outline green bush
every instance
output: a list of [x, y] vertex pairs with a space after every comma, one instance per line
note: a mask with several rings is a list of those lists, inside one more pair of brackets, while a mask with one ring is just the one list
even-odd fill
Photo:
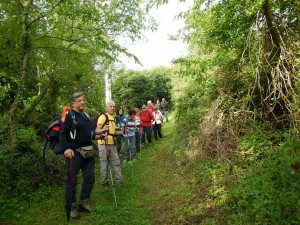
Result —
[[11, 151], [10, 146], [4, 147], [3, 144], [0, 153], [0, 175], [1, 179], [0, 186], [0, 208], [1, 212], [0, 221], [10, 218], [18, 218], [18, 214], [23, 210], [21, 206], [25, 202], [31, 202], [34, 196], [43, 188], [47, 186], [52, 186], [63, 185], [64, 162], [62, 157], [56, 156], [47, 149], [47, 154], [46, 163], [44, 160], [41, 153], [42, 145], [32, 144], [32, 149], [28, 152], [22, 152]]
[[23, 150], [28, 150], [33, 149], [33, 145], [37, 142], [37, 138], [35, 129], [32, 127], [22, 127], [20, 126], [17, 130], [17, 145], [20, 150], [25, 151]]
[[[256, 149], [252, 152], [262, 151], [261, 154], [246, 156], [255, 159], [251, 161], [240, 160], [238, 166], [243, 167], [238, 171], [243, 171], [243, 173], [236, 174], [237, 180], [231, 184], [230, 191], [227, 203], [229, 207], [227, 208], [228, 218], [230, 223], [237, 224], [300, 224], [300, 207], [299, 203], [300, 195], [300, 188], [299, 184], [300, 176], [300, 159], [299, 150], [300, 144], [299, 139], [294, 137], [289, 134], [282, 135], [284, 139], [279, 147], [270, 147], [270, 138], [264, 139], [268, 136], [251, 135], [243, 138], [244, 148], [246, 140], [248, 140], [248, 149]], [[249, 164], [245, 167], [245, 161]]]

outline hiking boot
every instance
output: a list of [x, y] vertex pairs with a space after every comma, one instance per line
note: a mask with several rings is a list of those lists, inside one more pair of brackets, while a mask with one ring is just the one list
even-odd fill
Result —
[[83, 211], [87, 212], [91, 212], [92, 210], [92, 209], [88, 201], [88, 199], [81, 199], [79, 205], [80, 209]]
[[75, 203], [72, 203], [72, 206], [70, 214], [70, 218], [75, 219], [75, 220], [80, 219], [80, 215], [78, 211]]

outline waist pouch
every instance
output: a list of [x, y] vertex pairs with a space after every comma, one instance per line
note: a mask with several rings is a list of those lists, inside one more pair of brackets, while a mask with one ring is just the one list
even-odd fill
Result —
[[92, 146], [88, 146], [84, 147], [81, 147], [75, 150], [78, 151], [80, 153], [83, 158], [90, 158], [95, 157], [94, 147]]

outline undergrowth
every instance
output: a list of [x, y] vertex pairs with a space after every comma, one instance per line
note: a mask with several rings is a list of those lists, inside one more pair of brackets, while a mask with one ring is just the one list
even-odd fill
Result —
[[191, 195], [199, 195], [198, 199], [190, 204], [192, 209], [186, 217], [190, 224], [194, 224], [195, 220], [198, 224], [300, 224], [300, 188], [299, 184], [300, 176], [300, 156], [299, 152], [300, 142], [293, 132], [283, 134], [279, 132], [275, 134], [267, 132], [260, 134], [249, 132], [240, 140], [239, 151], [242, 154], [228, 155], [226, 162], [222, 157], [205, 158], [199, 161], [193, 163], [197, 167], [195, 175], [197, 182], [197, 186]]
[[[90, 214], [82, 213], [82, 218], [78, 221], [71, 220], [71, 224], [134, 224], [138, 225], [159, 224], [177, 224], [181, 225], [194, 224], [300, 224], [300, 189], [299, 185], [300, 173], [300, 142], [295, 131], [285, 132], [272, 132], [262, 131], [258, 133], [256, 129], [248, 130], [240, 139], [236, 151], [223, 157], [217, 156], [198, 158], [185, 157], [186, 153], [192, 155], [190, 149], [178, 149], [178, 140], [174, 139], [175, 128], [172, 123], [162, 125], [164, 138], [150, 145], [146, 146], [138, 156], [138, 160], [132, 167], [128, 164], [122, 165], [122, 173], [126, 187], [116, 188], [117, 204], [116, 209], [112, 188], [106, 190], [100, 185], [99, 174], [90, 200], [95, 210]], [[66, 224], [66, 218], [63, 200], [64, 190], [62, 186], [54, 188], [39, 188], [26, 203], [13, 199], [8, 203], [14, 206], [11, 211], [5, 211], [6, 217], [1, 222], [5, 224]], [[99, 168], [99, 161], [97, 160], [95, 168]]]

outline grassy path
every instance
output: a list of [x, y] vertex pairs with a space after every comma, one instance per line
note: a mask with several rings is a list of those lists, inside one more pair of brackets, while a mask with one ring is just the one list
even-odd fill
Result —
[[[93, 224], [118, 225], [129, 224], [133, 225], [152, 224], [185, 224], [184, 211], [189, 210], [188, 206], [190, 199], [190, 182], [183, 169], [178, 166], [173, 156], [169, 151], [172, 138], [172, 123], [163, 123], [163, 130], [164, 138], [146, 146], [138, 156], [138, 160], [132, 166], [134, 177], [134, 181], [132, 180], [130, 163], [122, 165], [122, 172], [124, 181], [127, 187], [119, 187], [115, 189], [117, 198], [118, 207], [116, 209], [112, 188], [105, 190], [100, 184], [99, 165], [97, 160], [97, 171], [96, 184], [92, 192], [91, 201], [94, 210], [91, 214], [81, 213], [81, 219], [77, 221], [73, 220], [69, 224]], [[34, 201], [34, 203], [28, 206], [28, 210], [25, 216], [21, 214], [18, 224], [52, 224], [67, 224], [65, 214], [63, 207], [63, 188], [59, 188], [55, 193], [45, 193], [44, 198]]]

